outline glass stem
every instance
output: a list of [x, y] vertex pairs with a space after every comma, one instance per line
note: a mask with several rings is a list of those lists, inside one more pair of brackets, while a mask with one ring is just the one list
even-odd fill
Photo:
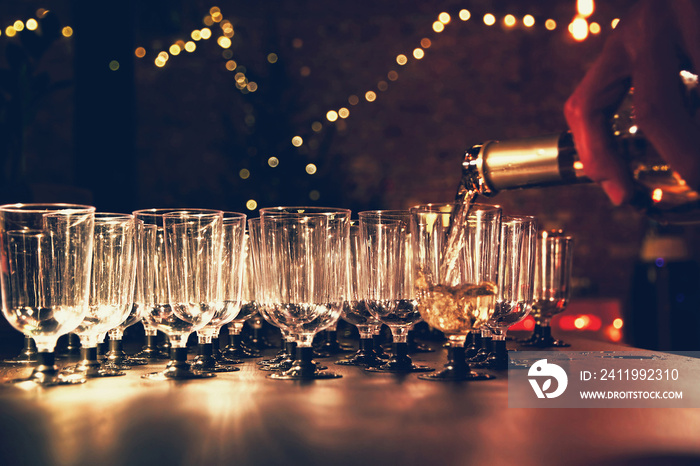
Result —
[[314, 375], [316, 368], [315, 364], [313, 362], [313, 348], [305, 346], [297, 346], [296, 351], [296, 359], [295, 364], [301, 371], [301, 377], [311, 377]]
[[200, 355], [206, 358], [208, 358], [212, 357], [213, 353], [213, 345], [211, 342], [207, 343], [201, 343], [201, 341], [199, 345], [200, 351]]
[[465, 373], [468, 371], [469, 367], [466, 361], [466, 352], [464, 346], [458, 346], [450, 345], [447, 350], [448, 364], [448, 368], [450, 367], [457, 373]]
[[35, 367], [34, 372], [49, 373], [58, 371], [58, 368], [55, 363], [55, 356], [54, 352], [40, 351], [37, 354], [37, 364]]
[[171, 349], [171, 360], [177, 364], [186, 364], [188, 355], [188, 351], [187, 347], [178, 347], [172, 346]]
[[368, 354], [372, 352], [375, 349], [373, 348], [374, 344], [373, 339], [371, 335], [360, 338], [359, 343], [359, 348], [360, 352]]

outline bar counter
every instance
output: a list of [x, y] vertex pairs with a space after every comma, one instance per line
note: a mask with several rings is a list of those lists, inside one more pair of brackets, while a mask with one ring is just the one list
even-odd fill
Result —
[[[508, 409], [507, 371], [496, 372], [493, 380], [452, 383], [419, 380], [416, 374], [398, 376], [363, 372], [360, 368], [334, 365], [334, 357], [320, 360], [343, 378], [305, 382], [269, 380], [252, 359], [239, 366], [240, 372], [218, 373], [215, 378], [185, 381], [159, 381], [140, 378], [142, 374], [163, 369], [166, 363], [135, 367], [124, 376], [92, 379], [81, 385], [22, 390], [13, 384], [0, 385], [0, 465], [238, 465], [315, 464], [468, 465], [583, 465], [700, 464], [700, 409]], [[572, 347], [563, 350], [588, 351], [625, 351], [630, 347], [566, 336]], [[414, 361], [440, 369], [445, 361], [445, 349], [439, 348], [436, 352], [413, 354]], [[3, 365], [0, 374], [4, 380], [26, 374], [30, 370]]]

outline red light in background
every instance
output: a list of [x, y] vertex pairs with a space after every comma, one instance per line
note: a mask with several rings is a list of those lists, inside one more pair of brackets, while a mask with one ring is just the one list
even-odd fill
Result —
[[527, 316], [525, 319], [515, 324], [509, 328], [509, 330], [518, 331], [530, 331], [534, 330], [535, 324], [534, 318], [531, 316]]
[[611, 325], [611, 326], [606, 327], [605, 331], [604, 332], [606, 336], [610, 341], [617, 342], [621, 340], [622, 338], [622, 333], [620, 329], [618, 329]]

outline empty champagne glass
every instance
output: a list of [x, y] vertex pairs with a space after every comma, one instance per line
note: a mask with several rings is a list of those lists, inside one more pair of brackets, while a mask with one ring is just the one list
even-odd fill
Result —
[[[245, 246], [244, 251], [245, 259], [243, 265], [243, 276], [241, 294], [241, 305], [239, 313], [232, 321], [228, 323], [229, 339], [229, 344], [223, 349], [223, 356], [232, 360], [236, 360], [260, 356], [260, 351], [254, 348], [248, 348], [243, 343], [242, 332], [245, 321], [252, 317], [258, 311], [259, 305], [255, 296], [256, 285], [255, 281], [252, 242], [249, 231], [245, 236]], [[248, 225], [253, 220], [259, 223], [259, 219], [248, 219]]]
[[220, 287], [216, 304], [216, 311], [210, 322], [197, 331], [200, 354], [194, 359], [192, 366], [200, 371], [219, 372], [230, 372], [240, 370], [234, 366], [222, 364], [214, 357], [213, 341], [218, 341], [218, 335], [221, 327], [232, 321], [238, 314], [241, 308], [241, 294], [244, 262], [244, 244], [246, 225], [246, 214], [234, 212], [224, 212], [222, 230], [220, 276]]
[[185, 379], [213, 377], [215, 373], [192, 370], [187, 360], [187, 340], [190, 334], [203, 327], [214, 316], [217, 294], [221, 230], [223, 211], [204, 209], [148, 209], [134, 212], [135, 217], [143, 221], [143, 249], [141, 257], [144, 283], [145, 319], [152, 326], [168, 335], [171, 345], [171, 358], [164, 371], [146, 374], [141, 377], [160, 379]]
[[537, 242], [537, 252], [534, 279], [534, 301], [532, 307], [532, 314], [535, 319], [536, 326], [533, 338], [523, 344], [542, 348], [551, 347], [566, 347], [570, 345], [554, 338], [551, 333], [551, 318], [565, 310], [570, 298], [570, 287], [573, 251], [573, 238], [567, 235], [560, 229], [541, 232]]
[[414, 364], [408, 353], [407, 334], [411, 327], [422, 319], [417, 307], [413, 279], [413, 263], [411, 239], [411, 215], [410, 211], [386, 210], [359, 212], [360, 235], [362, 247], [363, 269], [366, 276], [365, 286], [366, 302], [369, 312], [392, 330], [392, 357], [385, 363], [377, 367], [366, 367], [366, 371], [402, 373], [434, 371], [429, 367]]
[[[456, 224], [462, 217], [453, 215], [459, 204], [427, 204], [412, 208], [415, 284], [419, 310], [426, 323], [444, 333], [448, 341], [448, 362], [443, 370], [435, 374], [419, 376], [423, 380], [445, 381], [479, 380], [493, 377], [472, 371], [466, 362], [464, 345], [469, 331], [485, 324], [493, 313], [497, 291], [499, 242], [501, 218], [501, 207], [491, 205], [473, 204], [465, 220]], [[461, 228], [463, 241], [457, 242], [448, 241], [449, 236], [457, 233]]]
[[[261, 269], [262, 256], [261, 247], [261, 218], [253, 218], [248, 220], [248, 225], [250, 261], [253, 272], [251, 278], [254, 283], [249, 289], [253, 293], [255, 306], [257, 312], [252, 316], [250, 320], [254, 320], [263, 319], [274, 326], [278, 327], [281, 331], [283, 346], [276, 356], [270, 359], [265, 359], [258, 362], [260, 369], [266, 371], [287, 370], [292, 367], [296, 350], [296, 344], [290, 333], [286, 328], [278, 326], [268, 312], [270, 307], [262, 299], [262, 294], [264, 290], [265, 278]], [[260, 327], [263, 324], [253, 324]], [[251, 346], [252, 349], [258, 349], [254, 346]]]
[[55, 363], [54, 348], [59, 337], [72, 331], [78, 326], [87, 313], [94, 232], [95, 207], [66, 204], [14, 204], [0, 206], [1, 263], [2, 311], [10, 324], [25, 335], [34, 339], [38, 351], [37, 364], [27, 381], [45, 386], [84, 382], [83, 377], [61, 375]]
[[349, 323], [356, 326], [360, 336], [359, 349], [352, 357], [337, 361], [336, 364], [372, 367], [380, 366], [385, 362], [378, 357], [374, 347], [374, 336], [381, 326], [381, 322], [369, 312], [366, 301], [366, 294], [367, 287], [364, 281], [366, 276], [362, 266], [362, 250], [359, 223], [353, 222], [350, 227], [346, 280], [347, 280], [343, 302], [342, 318]]
[[535, 217], [523, 216], [507, 216], [502, 219], [498, 281], [498, 291], [494, 313], [486, 324], [492, 332], [492, 346], [489, 357], [485, 362], [484, 367], [500, 370], [508, 369], [508, 359], [506, 343], [506, 334], [509, 327], [523, 320], [531, 311], [533, 299], [533, 285], [536, 245], [537, 241], [537, 225]]
[[313, 349], [312, 345], [315, 334], [336, 322], [341, 312], [345, 264], [342, 260], [347, 242], [350, 211], [345, 209], [298, 207], [261, 209], [261, 276], [264, 281], [262, 300], [267, 309], [267, 313], [276, 325], [289, 331], [296, 344], [296, 360], [289, 370], [268, 375], [272, 379], [298, 380], [341, 377], [340, 375], [319, 370], [312, 359]]
[[129, 356], [124, 352], [122, 339], [123, 340], [124, 331], [131, 326], [141, 321], [144, 304], [143, 274], [140, 268], [142, 262], [137, 259], [140, 257], [142, 248], [141, 243], [143, 236], [140, 232], [143, 228], [143, 221], [134, 218], [136, 231], [135, 238], [135, 247], [134, 264], [135, 272], [134, 295], [133, 301], [130, 312], [126, 319], [118, 326], [109, 331], [109, 350], [104, 361], [103, 366], [107, 366], [119, 370], [126, 370], [131, 369], [131, 366], [148, 364], [148, 359], [144, 357], [133, 356]]
[[81, 344], [81, 360], [77, 365], [64, 368], [65, 373], [81, 374], [87, 377], [103, 377], [125, 375], [118, 368], [108, 365], [102, 366], [98, 359], [98, 346], [105, 334], [126, 320], [133, 306], [135, 271], [135, 244], [136, 230], [133, 216], [128, 214], [106, 213], [99, 212], [94, 215], [94, 238], [89, 303], [88, 311], [83, 320], [73, 332], [79, 336]]

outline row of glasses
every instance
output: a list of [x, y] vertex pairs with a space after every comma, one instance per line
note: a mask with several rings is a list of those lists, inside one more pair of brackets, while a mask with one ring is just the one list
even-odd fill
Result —
[[315, 207], [277, 207], [260, 209], [261, 240], [260, 245], [261, 256], [259, 282], [262, 286], [261, 301], [267, 315], [276, 326], [289, 332], [289, 336], [296, 344], [296, 357], [290, 369], [268, 375], [272, 379], [301, 380], [339, 378], [338, 374], [321, 370], [313, 360], [313, 340], [316, 333], [333, 325], [341, 315], [346, 256], [350, 219], [350, 211], [346, 209]]
[[55, 363], [54, 351], [58, 338], [74, 330], [83, 320], [88, 311], [95, 215], [95, 207], [70, 204], [13, 204], [0, 206], [0, 268], [3, 315], [13, 327], [34, 340], [37, 348], [37, 363], [27, 381], [44, 386], [85, 382], [84, 378], [61, 374]]

